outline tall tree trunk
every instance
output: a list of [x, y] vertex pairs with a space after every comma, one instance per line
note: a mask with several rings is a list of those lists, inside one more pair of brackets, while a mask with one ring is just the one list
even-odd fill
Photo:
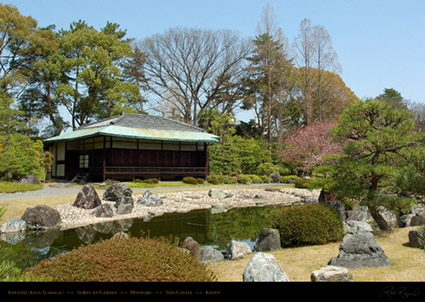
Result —
[[381, 230], [391, 230], [391, 227], [379, 212], [378, 208], [375, 203], [376, 194], [380, 177], [376, 172], [372, 170], [371, 175], [371, 183], [369, 189], [368, 196], [369, 206], [369, 210], [371, 215]]
[[47, 92], [46, 99], [47, 103], [48, 113], [50, 119], [54, 127], [55, 127], [54, 136], [58, 136], [62, 132], [63, 128], [61, 124], [59, 124], [54, 115], [52, 108], [51, 98], [51, 94], [50, 83], [47, 83], [47, 88], [46, 86]]

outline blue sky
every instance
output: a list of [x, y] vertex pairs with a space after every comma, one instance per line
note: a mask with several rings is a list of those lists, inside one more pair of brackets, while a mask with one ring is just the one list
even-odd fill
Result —
[[281, 1], [229, 0], [199, 1], [191, 0], [84, 0], [5, 0], [1, 3], [15, 5], [23, 15], [31, 15], [37, 20], [40, 26], [55, 24], [58, 28], [68, 28], [71, 22], [81, 19], [99, 29], [109, 21], [119, 23], [122, 29], [127, 29], [127, 37], [141, 39], [177, 26], [216, 29], [230, 29], [239, 32], [242, 37], [255, 37], [257, 24], [260, 20], [263, 7], [268, 4], [273, 8], [277, 22], [291, 43], [297, 34], [302, 19], [309, 18], [313, 25], [323, 25], [329, 32], [343, 70], [340, 76], [359, 98], [374, 97], [382, 93], [384, 88], [393, 88], [399, 91], [404, 98], [416, 102], [425, 103], [425, 0], [315, 0]]

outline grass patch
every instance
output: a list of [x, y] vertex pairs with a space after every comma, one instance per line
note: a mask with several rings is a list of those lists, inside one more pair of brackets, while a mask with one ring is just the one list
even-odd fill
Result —
[[[178, 181], [174, 182], [160, 182], [156, 184], [152, 183], [152, 184], [148, 183], [128, 182], [122, 182], [122, 184], [126, 184], [127, 185], [131, 188], [137, 189], [152, 188], [173, 187], [178, 187], [199, 186], [209, 186], [213, 185], [213, 184], [205, 182], [204, 184], [197, 184], [197, 185], [185, 183], [181, 181]], [[102, 187], [98, 185], [93, 185], [94, 188], [98, 190], [104, 190], [108, 187]]]
[[[215, 184], [207, 182], [202, 183], [192, 184], [186, 183], [182, 181], [167, 181], [165, 182], [160, 182], [156, 184], [152, 183], [152, 184], [148, 183], [132, 182], [122, 182], [120, 183], [125, 184], [132, 188], [139, 189], [150, 188], [154, 188], [175, 187], [192, 187], [215, 186], [219, 187], [220, 186], [225, 186], [229, 184]], [[270, 188], [283, 188], [294, 187], [294, 184], [276, 184], [276, 186], [270, 186]], [[98, 190], [104, 190], [108, 187], [102, 187], [96, 184], [93, 184], [93, 187]], [[257, 188], [265, 188], [261, 186], [255, 187], [255, 185], [250, 185], [250, 189]], [[244, 185], [236, 183], [235, 185]], [[237, 190], [237, 187], [233, 188]]]
[[28, 191], [32, 191], [41, 189], [44, 185], [42, 183], [38, 184], [33, 184], [33, 185], [17, 183], [17, 182], [0, 181], [0, 193], [12, 193]]
[[68, 194], [70, 195], [50, 196], [45, 196], [25, 198], [20, 198], [4, 200], [0, 200], [0, 206], [4, 205], [6, 208], [4, 215], [0, 219], [0, 224], [2, 224], [10, 219], [15, 217], [20, 218], [23, 214], [27, 208], [32, 208], [36, 206], [41, 204], [46, 205], [52, 207], [56, 205], [74, 202], [77, 194]]
[[[409, 227], [407, 228], [395, 229], [391, 232], [375, 236], [376, 240], [392, 263], [389, 267], [349, 269], [349, 271], [353, 276], [356, 281], [395, 281], [414, 282], [425, 281], [425, 253], [423, 249], [408, 247], [408, 232], [419, 227]], [[331, 257], [337, 257], [339, 250], [340, 242], [321, 245], [290, 248], [284, 248], [271, 252], [266, 252], [275, 256], [281, 267], [285, 272], [291, 281], [304, 281], [309, 282], [312, 271], [319, 269], [327, 265]], [[209, 268], [214, 271], [219, 281], [242, 281], [242, 274], [253, 254], [250, 254], [239, 260], [225, 261], [208, 264]]]
[[211, 183], [197, 184], [192, 184], [186, 183], [182, 181], [178, 181], [174, 182], [160, 182], [156, 184], [141, 183], [129, 182], [123, 182], [131, 188], [147, 188], [166, 187], [178, 187], [197, 186], [205, 186], [212, 185]]

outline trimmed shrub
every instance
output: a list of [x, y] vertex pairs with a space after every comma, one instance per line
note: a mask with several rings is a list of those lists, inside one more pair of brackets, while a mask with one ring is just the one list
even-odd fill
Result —
[[251, 178], [251, 183], [258, 184], [259, 184], [263, 183], [262, 178], [261, 180], [260, 176], [256, 175], [249, 175]]
[[328, 242], [340, 241], [344, 235], [342, 222], [336, 210], [326, 205], [317, 203], [316, 203], [302, 205], [292, 206], [282, 208], [273, 218], [272, 221], [273, 228], [278, 229], [280, 234], [282, 247], [309, 245], [324, 244]]
[[219, 181], [219, 183], [224, 184], [237, 184], [238, 182], [238, 178], [235, 176], [221, 175], [215, 174], [211, 174], [208, 178], [209, 183], [211, 181], [209, 180], [215, 179]]
[[299, 178], [295, 180], [295, 187], [298, 188], [303, 188], [305, 189], [309, 187], [310, 180], [309, 179]]
[[117, 183], [120, 183], [120, 181], [111, 179], [106, 179], [104, 183], [109, 186], [110, 185]]
[[48, 260], [43, 260], [33, 267], [24, 271], [43, 276], [47, 276], [58, 282], [147, 282], [152, 281], [157, 282], [161, 281], [174, 282], [191, 282], [216, 281], [215, 275], [188, 253], [183, 252], [180, 247], [165, 239], [137, 238], [132, 237], [128, 239], [105, 240], [89, 245], [80, 247], [68, 253], [58, 256], [54, 259]]
[[184, 177], [183, 180], [184, 183], [196, 185], [198, 184], [197, 179], [193, 177]]
[[142, 181], [143, 183], [150, 184], [158, 184], [159, 182], [160, 181], [156, 178], [148, 178], [150, 179], [146, 179]]
[[252, 180], [251, 176], [249, 175], [239, 175], [239, 180], [238, 182], [242, 184], [249, 184], [253, 183]]
[[260, 177], [263, 183], [270, 183], [270, 177], [269, 177], [266, 175], [261, 175]]
[[300, 179], [300, 177], [296, 175], [285, 175], [287, 176], [283, 176], [281, 180], [282, 183], [296, 183], [294, 182], [298, 179]]
[[204, 179], [200, 178], [196, 178], [197, 182], [197, 184], [204, 184], [205, 183]]
[[142, 180], [140, 179], [134, 179], [134, 181], [132, 182], [137, 183], [142, 183]]
[[209, 179], [211, 178], [208, 178], [208, 183], [210, 183], [214, 185], [218, 185], [220, 183], [218, 179], [213, 178]]
[[257, 168], [256, 173], [259, 175], [269, 175], [274, 172], [279, 170], [279, 167], [269, 162], [265, 162], [267, 163], [262, 163], [257, 166]]
[[289, 168], [278, 166], [278, 170], [277, 170], [281, 176], [284, 175], [289, 175], [291, 174], [291, 170]]

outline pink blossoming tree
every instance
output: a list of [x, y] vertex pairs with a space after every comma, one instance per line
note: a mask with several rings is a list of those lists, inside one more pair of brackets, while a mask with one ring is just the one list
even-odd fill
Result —
[[297, 169], [301, 175], [312, 173], [311, 172], [314, 167], [323, 163], [322, 157], [329, 154], [342, 154], [343, 147], [340, 143], [333, 140], [331, 132], [331, 128], [337, 124], [336, 122], [322, 121], [317, 121], [305, 126], [297, 129], [293, 132], [285, 139], [283, 149], [281, 153], [282, 160], [289, 163]]

